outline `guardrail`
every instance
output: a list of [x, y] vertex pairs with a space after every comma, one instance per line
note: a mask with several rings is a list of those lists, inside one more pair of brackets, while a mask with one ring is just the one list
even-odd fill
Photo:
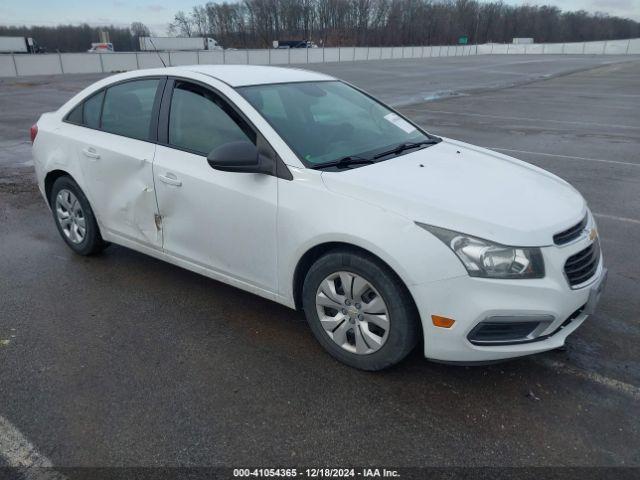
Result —
[[0, 77], [9, 77], [39, 75], [90, 73], [109, 73], [162, 66], [160, 55], [167, 66], [199, 64], [239, 64], [276, 65], [363, 61], [393, 59], [408, 59], [495, 54], [586, 54], [621, 55], [640, 54], [640, 39], [591, 42], [534, 44], [498, 44], [386, 47], [349, 47], [298, 49], [261, 49], [206, 51], [123, 52], [107, 53], [66, 53], [26, 55], [0, 54]]

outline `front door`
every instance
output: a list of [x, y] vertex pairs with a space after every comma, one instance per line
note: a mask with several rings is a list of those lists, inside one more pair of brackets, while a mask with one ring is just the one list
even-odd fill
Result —
[[170, 104], [166, 138], [167, 146], [158, 145], [153, 166], [159, 211], [162, 219], [163, 247], [165, 252], [246, 284], [271, 292], [277, 291], [276, 265], [277, 261], [276, 228], [277, 198], [277, 178], [261, 174], [224, 172], [215, 170], [207, 163], [206, 156], [213, 149], [225, 143], [242, 140], [256, 142], [257, 134], [233, 110], [227, 103], [211, 90], [189, 82], [176, 80], [171, 94], [165, 93], [165, 98]]

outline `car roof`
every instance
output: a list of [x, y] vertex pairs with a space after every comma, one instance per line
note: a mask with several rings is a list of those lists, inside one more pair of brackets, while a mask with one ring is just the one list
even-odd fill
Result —
[[296, 82], [319, 81], [336, 80], [335, 78], [321, 73], [295, 68], [287, 68], [268, 66], [240, 65], [193, 65], [189, 66], [170, 67], [165, 70], [173, 72], [188, 71], [203, 74], [217, 79], [228, 84], [233, 87], [267, 84]]
[[188, 65], [182, 66], [133, 70], [117, 74], [101, 79], [78, 93], [58, 109], [61, 115], [65, 115], [80, 102], [84, 100], [100, 89], [110, 86], [118, 82], [146, 78], [144, 77], [170, 75], [194, 78], [199, 75], [205, 75], [225, 83], [231, 87], [298, 82], [321, 81], [334, 81], [338, 79], [328, 75], [296, 68], [287, 68], [267, 66], [241, 65]]

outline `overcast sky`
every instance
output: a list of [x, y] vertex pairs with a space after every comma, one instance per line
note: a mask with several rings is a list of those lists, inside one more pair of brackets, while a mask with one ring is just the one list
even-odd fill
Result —
[[[122, 26], [128, 25], [134, 21], [140, 21], [148, 25], [155, 34], [165, 34], [167, 25], [177, 10], [190, 10], [192, 6], [206, 3], [207, 0], [48, 0], [0, 0], [0, 23], [9, 25], [22, 24], [54, 25], [64, 23], [112, 24]], [[640, 21], [640, 0], [504, 0], [510, 4], [552, 4], [564, 10], [577, 10], [582, 9], [592, 12], [598, 11], [629, 18]]]

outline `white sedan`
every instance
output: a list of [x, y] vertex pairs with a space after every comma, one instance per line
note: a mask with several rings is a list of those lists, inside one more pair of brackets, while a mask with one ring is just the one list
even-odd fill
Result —
[[366, 370], [381, 370], [402, 360], [419, 341], [427, 359], [466, 364], [499, 360], [557, 348], [593, 312], [606, 278], [594, 220], [582, 196], [565, 181], [541, 169], [502, 154], [432, 134], [355, 87], [325, 75], [304, 70], [251, 66], [187, 66], [122, 73], [94, 83], [54, 112], [43, 114], [31, 131], [38, 183], [64, 242], [79, 255], [97, 254], [110, 243], [123, 245], [291, 307], [303, 310], [315, 337], [330, 354], [346, 364]]

